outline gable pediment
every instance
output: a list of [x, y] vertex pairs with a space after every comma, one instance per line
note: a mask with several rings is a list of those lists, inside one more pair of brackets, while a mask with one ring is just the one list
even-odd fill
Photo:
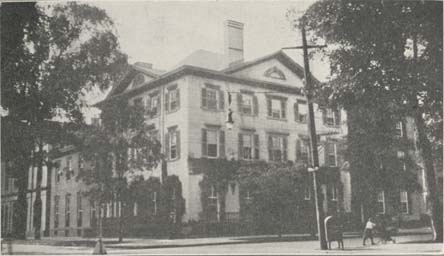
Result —
[[290, 86], [301, 88], [303, 87], [303, 69], [302, 71], [298, 69], [291, 67], [286, 63], [284, 63], [281, 59], [277, 57], [273, 57], [256, 63], [251, 64], [241, 69], [230, 72], [234, 76], [259, 80], [270, 82], [278, 83]]

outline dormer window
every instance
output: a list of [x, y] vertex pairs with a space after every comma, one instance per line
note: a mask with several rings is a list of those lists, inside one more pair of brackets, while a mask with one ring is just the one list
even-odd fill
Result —
[[281, 80], [286, 80], [286, 78], [284, 74], [281, 70], [276, 67], [272, 67], [265, 71], [264, 76], [267, 77], [268, 77]]

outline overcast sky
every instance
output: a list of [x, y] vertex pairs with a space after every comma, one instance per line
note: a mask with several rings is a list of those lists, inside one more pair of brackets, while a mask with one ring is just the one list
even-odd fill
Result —
[[[154, 68], [168, 70], [175, 66], [181, 60], [196, 50], [201, 49], [223, 53], [223, 24], [225, 20], [230, 19], [244, 23], [244, 59], [248, 61], [277, 51], [283, 47], [301, 45], [300, 32], [293, 29], [286, 16], [287, 10], [294, 9], [299, 17], [315, 0], [297, 0], [295, 1], [222, 1], [188, 1], [172, 2], [150, 1], [133, 1], [129, 2], [117, 1], [89, 1], [90, 4], [105, 9], [109, 16], [114, 20], [122, 50], [128, 55], [130, 64], [140, 61], [152, 63]], [[328, 76], [329, 68], [327, 64], [320, 62], [318, 58], [311, 63], [312, 73], [322, 81]], [[302, 65], [302, 50], [290, 50], [285, 52]], [[89, 102], [93, 103], [104, 99], [104, 94], [91, 95]]]
[[[121, 45], [123, 51], [128, 54], [130, 63], [141, 61], [152, 63], [155, 68], [168, 70], [195, 50], [202, 49], [223, 53], [223, 22], [228, 19], [239, 21], [245, 24], [244, 29], [244, 39], [245, 61], [257, 58], [276, 51], [283, 47], [301, 44], [299, 32], [292, 29], [290, 23], [285, 16], [288, 9], [295, 9], [302, 13], [314, 0], [298, 0], [296, 1], [265, 1], [259, 2], [245, 1], [239, 2], [199, 1], [164, 2], [142, 1], [126, 2], [116, 1], [90, 2], [93, 4], [106, 10], [109, 16], [114, 20]], [[290, 55], [299, 55], [298, 50], [288, 51]], [[313, 66], [314, 72], [317, 67]]]

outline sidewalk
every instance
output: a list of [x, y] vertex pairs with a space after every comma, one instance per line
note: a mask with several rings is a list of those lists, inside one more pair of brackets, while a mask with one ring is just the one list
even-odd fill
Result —
[[[309, 234], [285, 234], [280, 238], [276, 235], [235, 236], [229, 237], [186, 238], [174, 239], [133, 238], [124, 238], [122, 243], [118, 243], [116, 238], [103, 238], [107, 248], [132, 249], [167, 248], [186, 247], [218, 245], [241, 244], [277, 242], [284, 242], [305, 241], [316, 240]], [[44, 238], [41, 240], [20, 240], [12, 241], [12, 244], [37, 245], [62, 246], [67, 246], [94, 247], [97, 240], [96, 238], [62, 237], [51, 237], [49, 238]], [[417, 229], [400, 229], [398, 235], [412, 235], [431, 234], [431, 228], [419, 228]], [[355, 238], [361, 236], [361, 232], [347, 232], [343, 234], [345, 238]]]

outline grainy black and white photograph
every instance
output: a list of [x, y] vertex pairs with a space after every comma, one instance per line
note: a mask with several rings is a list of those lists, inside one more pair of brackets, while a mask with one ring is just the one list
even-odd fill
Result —
[[289, 1], [68, 1], [0, 2], [1, 102], [1, 255], [83, 255], [100, 254], [135, 255], [405, 255], [439, 255], [443, 253], [443, 1], [359, 0], [295, 0]]

